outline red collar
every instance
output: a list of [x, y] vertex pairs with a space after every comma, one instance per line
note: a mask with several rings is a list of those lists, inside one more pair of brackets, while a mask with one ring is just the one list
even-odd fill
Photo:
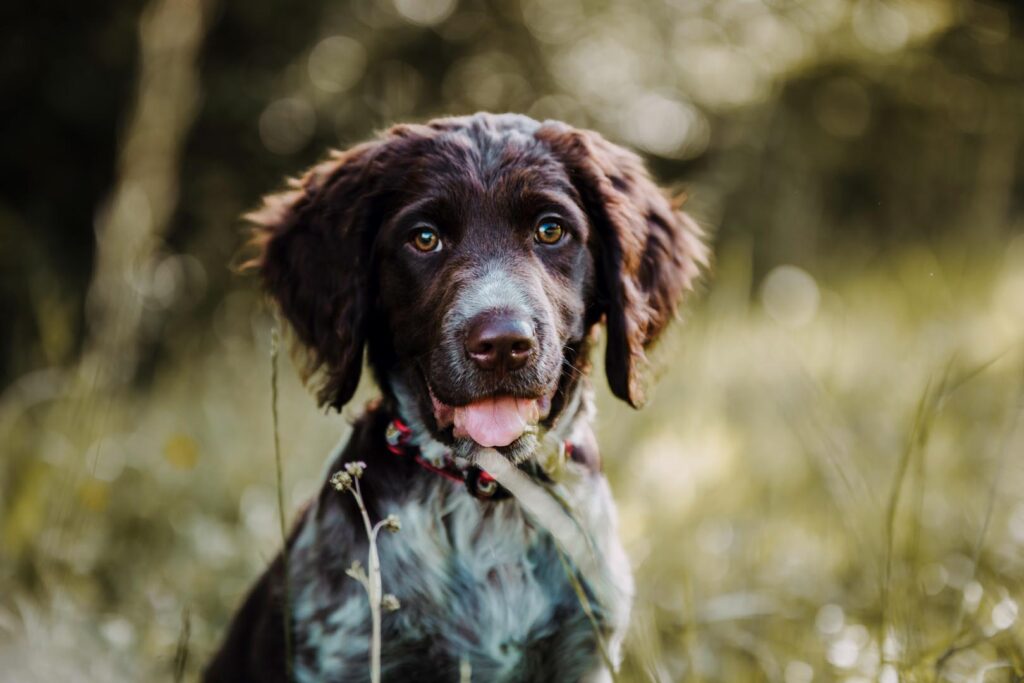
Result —
[[[412, 429], [398, 417], [394, 417], [388, 424], [385, 433], [385, 444], [389, 451], [398, 456], [412, 457], [415, 462], [423, 468], [454, 482], [465, 484], [469, 493], [482, 500], [496, 500], [510, 497], [509, 492], [503, 487], [488, 473], [476, 466], [463, 467], [458, 464], [451, 452], [446, 451], [440, 461], [432, 462], [426, 458], [415, 444], [411, 443]], [[527, 473], [536, 476], [546, 476], [534, 462], [520, 467], [527, 468]], [[573, 458], [574, 448], [571, 442], [565, 441], [565, 457], [569, 459]]]

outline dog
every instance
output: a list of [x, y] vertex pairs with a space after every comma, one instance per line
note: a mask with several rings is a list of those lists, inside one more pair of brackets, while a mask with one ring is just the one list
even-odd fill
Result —
[[[284, 549], [251, 590], [205, 674], [205, 681], [366, 681], [372, 624], [366, 590], [346, 572], [355, 560], [366, 559], [370, 544], [355, 497], [330, 485], [332, 473], [357, 470], [364, 506], [372, 522], [396, 515], [402, 530], [376, 537], [383, 587], [399, 609], [382, 615], [382, 668], [386, 681], [606, 681], [619, 662], [634, 591], [628, 559], [616, 536], [615, 511], [594, 438], [589, 356], [603, 322], [606, 338], [605, 371], [611, 392], [634, 408], [643, 403], [646, 355], [706, 266], [708, 255], [699, 227], [655, 185], [637, 156], [596, 133], [520, 115], [480, 113], [391, 128], [379, 138], [331, 156], [252, 213], [254, 257], [250, 263], [292, 330], [320, 405], [339, 410], [352, 399], [366, 356], [381, 394], [354, 423], [348, 442], [331, 455], [323, 487], [298, 518]], [[531, 488], [558, 489], [573, 513], [569, 531], [553, 532], [558, 513], [527, 502]]]

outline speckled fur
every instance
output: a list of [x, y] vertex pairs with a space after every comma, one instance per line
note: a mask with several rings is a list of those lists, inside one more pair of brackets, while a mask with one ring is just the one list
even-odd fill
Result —
[[[402, 520], [402, 531], [379, 538], [384, 591], [396, 594], [403, 607], [384, 616], [383, 674], [386, 681], [457, 681], [463, 660], [469, 663], [475, 681], [600, 681], [605, 672], [596, 647], [594, 627], [583, 611], [551, 539], [514, 500], [487, 502], [469, 496], [463, 486], [423, 470], [409, 459], [392, 454], [382, 447], [389, 410], [374, 405], [355, 423], [353, 435], [341, 452], [333, 455], [326, 471], [335, 472], [347, 461], [358, 459], [370, 463], [361, 483], [372, 520], [394, 513]], [[336, 491], [325, 481], [321, 492], [296, 523], [288, 545], [296, 681], [366, 681], [369, 629], [368, 601], [362, 587], [344, 573], [354, 560], [365, 561], [368, 546], [351, 496]], [[588, 465], [573, 462], [571, 498], [603, 564], [601, 591], [587, 587], [604, 638], [617, 658], [628, 621], [633, 586], [627, 558], [617, 539], [614, 506], [604, 477]], [[207, 680], [284, 681], [281, 627], [283, 598], [282, 563], [279, 557], [249, 595], [221, 652], [207, 673]], [[582, 401], [576, 418], [561, 425], [584, 444], [589, 401]], [[602, 605], [595, 596], [613, 594], [618, 598]]]
[[[582, 611], [549, 535], [535, 524], [513, 500], [484, 504], [468, 495], [460, 485], [436, 478], [419, 477], [401, 496], [378, 503], [376, 515], [398, 514], [403, 528], [397, 535], [381, 535], [379, 546], [385, 590], [398, 596], [403, 608], [385, 616], [383, 661], [385, 680], [456, 681], [461, 662], [467, 660], [477, 681], [577, 681], [600, 670], [593, 627]], [[291, 553], [292, 584], [299, 587], [294, 598], [296, 677], [299, 681], [365, 681], [369, 631], [368, 603], [361, 587], [342, 573], [353, 559], [366, 557], [365, 539], [358, 538], [342, 553], [319, 553], [316, 539], [350, 538], [352, 521], [340, 494], [324, 493], [306, 516]], [[602, 528], [601, 555], [623, 565], [606, 569], [621, 582], [624, 595], [614, 616], [599, 608], [603, 637], [619, 644], [627, 619], [630, 591], [628, 562], [614, 535], [614, 524]], [[584, 519], [614, 521], [613, 503], [602, 475], [587, 472], [580, 499], [585, 501]]]

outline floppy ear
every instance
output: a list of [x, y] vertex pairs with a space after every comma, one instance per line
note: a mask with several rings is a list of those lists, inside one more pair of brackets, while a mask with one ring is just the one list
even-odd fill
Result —
[[597, 311], [605, 316], [607, 330], [606, 371], [612, 393], [636, 408], [644, 402], [643, 371], [646, 364], [645, 350], [651, 347], [674, 314], [685, 292], [692, 289], [703, 265], [707, 265], [708, 251], [698, 226], [653, 183], [638, 156], [591, 131], [578, 130], [556, 122], [547, 122], [537, 133], [565, 165], [594, 230], [592, 247], [596, 250], [598, 270]]
[[381, 143], [375, 142], [332, 154], [331, 158], [307, 171], [301, 179], [289, 181], [290, 190], [265, 197], [261, 208], [244, 217], [254, 225], [250, 243], [258, 253], [242, 267], [258, 270], [265, 287], [307, 351], [304, 380], [319, 372], [318, 402], [339, 410], [353, 396], [361, 374], [369, 301], [369, 264], [372, 235], [365, 227], [366, 208], [377, 174], [370, 170]]

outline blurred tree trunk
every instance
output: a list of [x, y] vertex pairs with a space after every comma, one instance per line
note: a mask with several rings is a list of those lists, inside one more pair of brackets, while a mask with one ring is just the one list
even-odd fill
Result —
[[[1016, 178], [1015, 167], [1019, 145], [1019, 123], [1009, 115], [993, 116], [994, 120], [988, 128], [981, 143], [975, 189], [966, 223], [973, 237], [994, 241], [1005, 231], [1004, 226], [1012, 215], [1014, 185]], [[1013, 111], [1011, 102], [1007, 104], [1001, 111]]]
[[97, 256], [86, 300], [88, 334], [81, 363], [82, 377], [88, 377], [93, 387], [104, 387], [131, 380], [138, 366], [140, 345], [144, 340], [148, 305], [161, 294], [157, 268], [163, 255], [163, 240], [177, 202], [180, 161], [185, 139], [196, 113], [199, 96], [198, 54], [206, 31], [213, 0], [152, 0], [141, 18], [139, 30], [140, 56], [136, 97], [119, 153], [117, 181], [95, 221]]

